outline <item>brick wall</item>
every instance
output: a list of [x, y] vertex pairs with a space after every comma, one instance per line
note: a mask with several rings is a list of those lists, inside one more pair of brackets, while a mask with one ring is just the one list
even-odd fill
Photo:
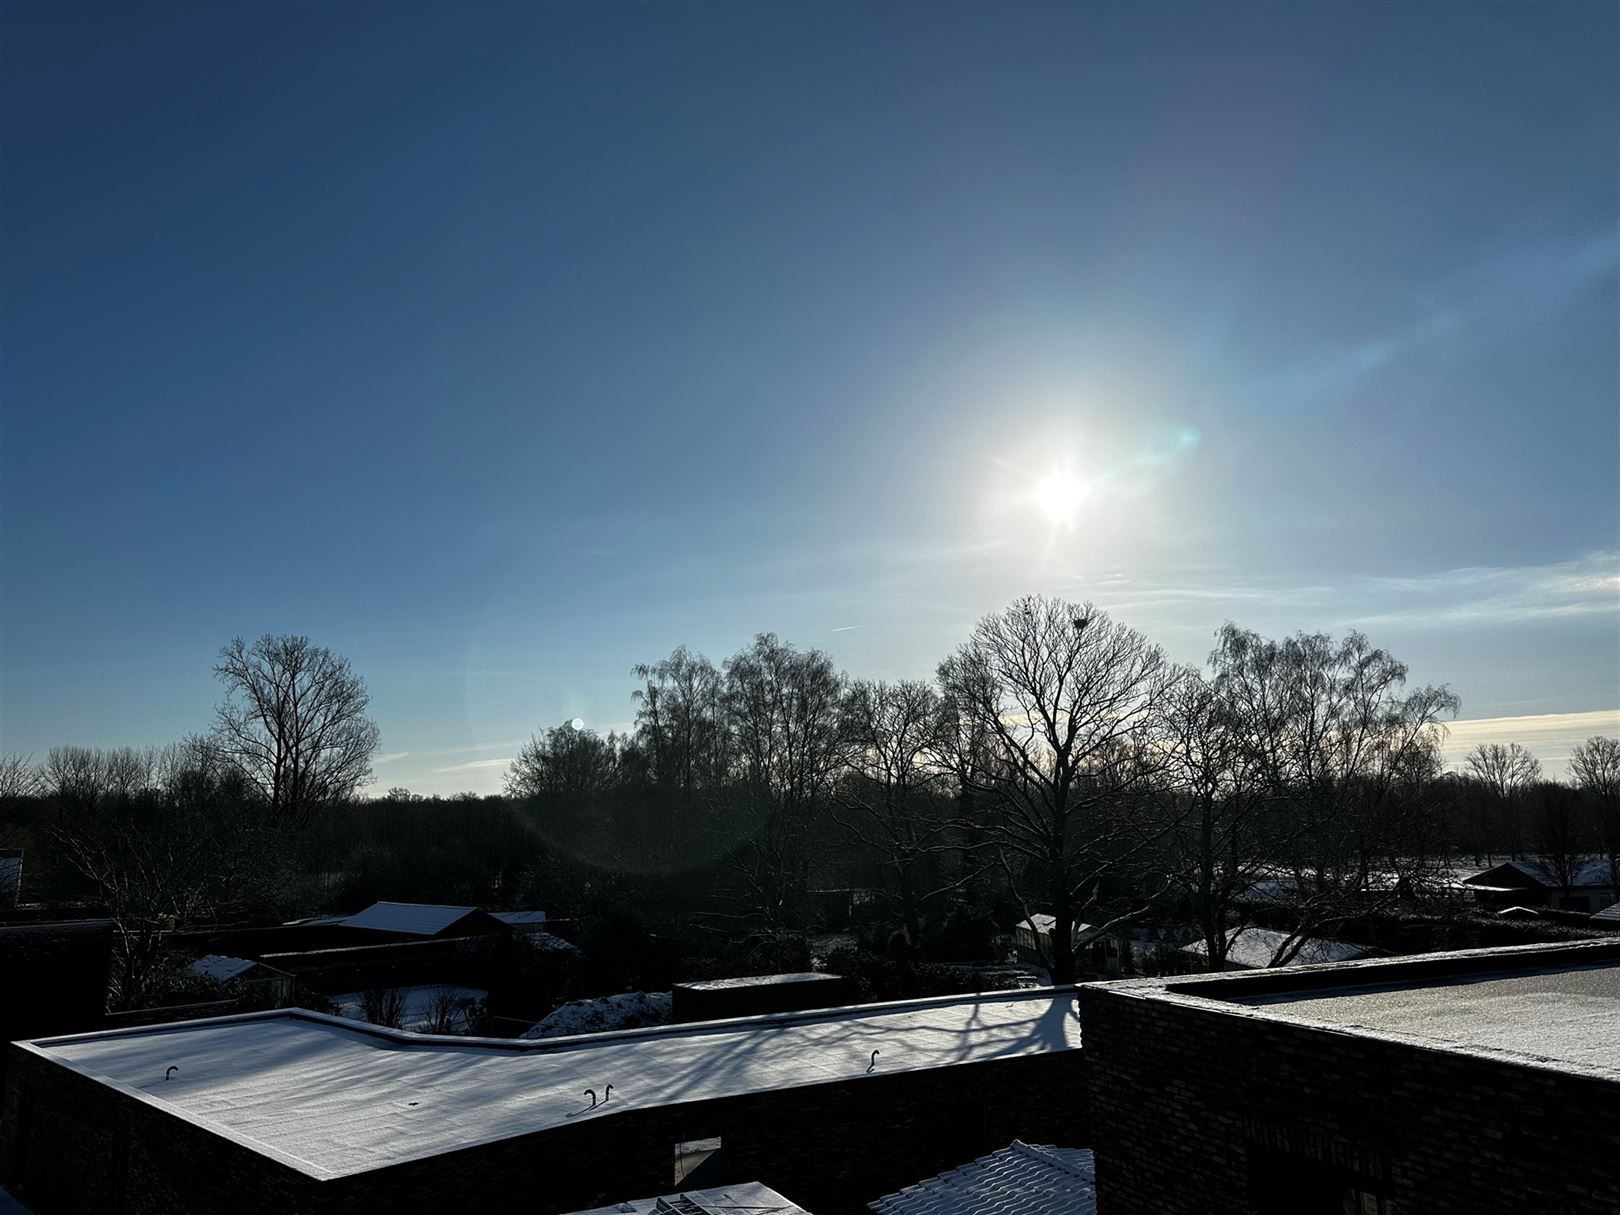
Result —
[[1311, 1161], [1371, 1179], [1402, 1215], [1493, 1212], [1610, 1215], [1620, 1211], [1620, 1082], [1297, 1025], [1270, 1018], [1153, 998], [1150, 984], [1080, 987], [1101, 1215], [1235, 1215], [1260, 1210], [1250, 1191], [1249, 1171], [1272, 1172], [1291, 1161]]
[[16, 1133], [22, 1100], [28, 1101], [27, 1197], [43, 1215], [111, 1210], [121, 1166], [125, 1211], [137, 1214], [184, 1210], [324, 1212], [449, 1208], [543, 1215], [672, 1191], [675, 1143], [719, 1136], [723, 1147], [702, 1178], [705, 1186], [758, 1179], [820, 1215], [855, 1215], [871, 1199], [1006, 1145], [1012, 1138], [1082, 1147], [1087, 1141], [1086, 1085], [1081, 1051], [1067, 1051], [680, 1104], [600, 1114], [579, 1123], [320, 1183], [280, 1164], [34, 1055], [11, 1048], [16, 1073], [0, 1108], [0, 1178], [16, 1179]]

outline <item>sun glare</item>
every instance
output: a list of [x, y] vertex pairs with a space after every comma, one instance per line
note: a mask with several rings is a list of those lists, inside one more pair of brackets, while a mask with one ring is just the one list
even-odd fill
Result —
[[1060, 468], [1055, 468], [1035, 484], [1032, 495], [1034, 503], [1053, 525], [1072, 527], [1076, 520], [1086, 487], [1070, 471]]

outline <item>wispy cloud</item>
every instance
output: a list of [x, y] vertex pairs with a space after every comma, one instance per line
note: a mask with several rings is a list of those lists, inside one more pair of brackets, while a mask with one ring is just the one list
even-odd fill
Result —
[[1444, 755], [1449, 767], [1460, 767], [1467, 753], [1477, 745], [1516, 742], [1527, 748], [1540, 759], [1547, 774], [1556, 777], [1564, 776], [1573, 747], [1595, 735], [1620, 736], [1620, 708], [1595, 711], [1516, 716], [1462, 720], [1449, 723]]
[[435, 773], [447, 773], [472, 771], [510, 766], [514, 757], [507, 756], [470, 761], [458, 764], [430, 769]]
[[1370, 599], [1407, 600], [1406, 604], [1357, 618], [1357, 624], [1399, 623], [1404, 625], [1443, 626], [1462, 624], [1502, 624], [1542, 619], [1620, 612], [1620, 553], [1595, 553], [1581, 559], [1545, 565], [1510, 567], [1464, 567], [1417, 578], [1373, 578], [1361, 580], [1364, 594]]
[[393, 752], [387, 753], [373, 757], [373, 764], [378, 765], [392, 763], [405, 758], [411, 753], [407, 751]]
[[862, 629], [866, 627], [865, 625], [850, 625], [836, 627], [830, 630], [833, 633], [842, 633]]

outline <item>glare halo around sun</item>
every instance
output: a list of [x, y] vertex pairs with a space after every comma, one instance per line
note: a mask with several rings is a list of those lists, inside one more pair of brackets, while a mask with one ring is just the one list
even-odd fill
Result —
[[1075, 525], [1085, 493], [1085, 486], [1070, 470], [1059, 467], [1053, 469], [1036, 483], [1032, 492], [1033, 502], [1052, 525], [1071, 528]]

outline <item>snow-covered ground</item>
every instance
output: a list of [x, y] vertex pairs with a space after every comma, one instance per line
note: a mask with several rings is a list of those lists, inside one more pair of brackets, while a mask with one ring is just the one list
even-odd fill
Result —
[[[419, 1032], [430, 1032], [435, 1028], [440, 997], [481, 1004], [487, 1000], [488, 991], [455, 985], [423, 985], [397, 989], [404, 997], [404, 1010], [399, 1028]], [[332, 1001], [339, 1015], [358, 1021], [367, 1021], [363, 992], [353, 992], [331, 997]], [[457, 1010], [450, 1032], [465, 1033], [476, 1027], [469, 1023], [465, 1007]]]
[[525, 1039], [538, 1039], [612, 1030], [638, 1028], [668, 1024], [671, 1013], [671, 996], [668, 992], [653, 993], [631, 992], [592, 999], [575, 1001], [561, 1006], [522, 1035]]

